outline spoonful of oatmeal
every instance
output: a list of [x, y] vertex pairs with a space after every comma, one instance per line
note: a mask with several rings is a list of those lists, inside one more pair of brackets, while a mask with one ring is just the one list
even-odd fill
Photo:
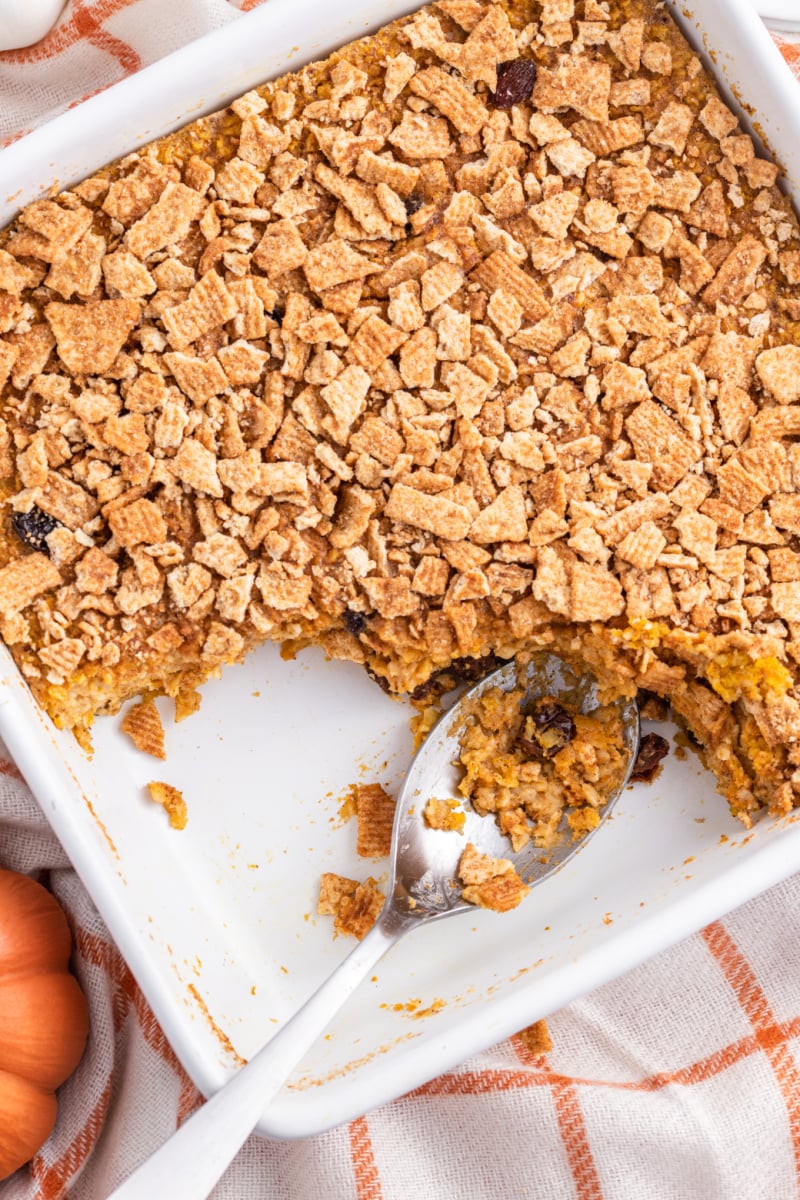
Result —
[[296, 1065], [366, 975], [399, 938], [421, 924], [479, 907], [505, 912], [517, 906], [530, 890], [567, 862], [607, 818], [631, 775], [639, 745], [639, 716], [634, 699], [602, 699], [594, 677], [543, 651], [498, 669], [465, 692], [432, 727], [410, 765], [396, 803], [386, 900], [372, 928], [325, 982], [271, 1040], [114, 1192], [110, 1200], [172, 1200], [178, 1178], [181, 1200], [204, 1200]]

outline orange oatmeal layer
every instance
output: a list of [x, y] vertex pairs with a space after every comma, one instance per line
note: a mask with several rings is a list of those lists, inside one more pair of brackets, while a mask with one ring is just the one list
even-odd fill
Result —
[[[549, 696], [531, 703], [524, 685], [507, 690], [489, 686], [467, 704], [457, 766], [463, 773], [457, 789], [480, 816], [492, 814], [501, 832], [508, 837], [512, 850], [518, 852], [530, 843], [547, 850], [569, 836], [576, 841], [598, 826], [603, 806], [621, 789], [630, 762], [622, 731], [622, 714], [617, 704], [601, 706], [586, 714]], [[454, 814], [448, 811], [440, 827], [452, 827]], [[429, 824], [434, 825], [428, 814], [431, 801], [424, 811]]]
[[4, 500], [0, 546], [0, 631], [42, 707], [85, 741], [93, 717], [137, 696], [174, 695], [181, 716], [197, 707], [196, 685], [268, 638], [294, 652], [311, 642], [362, 665], [390, 691], [424, 699], [463, 666], [541, 646], [589, 664], [610, 694], [658, 693], [699, 741], [733, 812], [748, 825], [758, 808], [788, 812], [800, 787], [798, 668], [800, 591], [800, 231], [771, 164], [756, 151], [664, 9], [650, 0], [441, 0], [326, 59], [241, 97], [227, 109], [25, 209], [0, 237], [0, 470]]

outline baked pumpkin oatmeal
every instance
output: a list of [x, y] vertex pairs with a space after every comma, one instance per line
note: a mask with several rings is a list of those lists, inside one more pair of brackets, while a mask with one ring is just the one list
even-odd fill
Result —
[[[546, 850], [558, 844], [565, 836], [577, 841], [598, 826], [603, 806], [620, 791], [630, 768], [630, 757], [623, 732], [623, 715], [618, 704], [601, 705], [585, 714], [559, 698], [548, 696], [530, 702], [524, 684], [508, 689], [489, 687], [467, 704], [457, 766], [462, 774], [457, 790], [480, 816], [492, 814], [501, 832], [508, 838], [514, 853], [531, 844]], [[442, 824], [430, 819], [432, 801], [426, 806], [425, 817], [432, 827], [453, 828], [455, 814], [448, 808]]]
[[390, 691], [423, 698], [460, 666], [543, 646], [588, 664], [611, 696], [645, 690], [663, 697], [699, 741], [733, 812], [747, 825], [757, 810], [790, 811], [800, 789], [798, 666], [800, 615], [800, 229], [776, 182], [778, 168], [758, 154], [663, 7], [648, 0], [441, 0], [320, 62], [245, 95], [225, 110], [23, 210], [0, 239], [0, 471], [3, 481], [0, 630], [36, 697], [55, 722], [85, 738], [93, 717], [139, 695], [172, 694], [183, 713], [196, 706], [196, 685], [265, 639], [278, 639], [290, 654], [311, 642], [362, 665]]

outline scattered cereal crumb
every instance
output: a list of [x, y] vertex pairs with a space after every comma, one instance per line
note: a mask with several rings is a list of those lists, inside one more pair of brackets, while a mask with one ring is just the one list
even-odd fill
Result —
[[151, 781], [147, 785], [151, 798], [157, 803], [164, 807], [169, 817], [170, 825], [177, 830], [185, 828], [187, 821], [187, 808], [185, 800], [181, 791], [170, 784], [159, 781]]
[[371, 877], [362, 883], [334, 873], [326, 872], [321, 877], [317, 912], [321, 915], [334, 915], [334, 933], [354, 936], [360, 941], [376, 922], [384, 903], [384, 897]]
[[357, 824], [357, 852], [360, 857], [377, 858], [385, 857], [390, 853], [392, 832], [395, 810], [395, 799], [387, 793], [380, 784], [356, 784], [354, 789]]
[[425, 821], [430, 828], [441, 830], [462, 831], [465, 823], [466, 817], [457, 800], [450, 798], [446, 800], [431, 798], [426, 805], [423, 813]]
[[122, 730], [129, 735], [137, 749], [161, 760], [166, 760], [164, 728], [157, 707], [152, 701], [142, 701], [131, 706], [124, 715], [121, 726]]
[[517, 1038], [522, 1041], [529, 1053], [535, 1056], [545, 1054], [552, 1050], [552, 1041], [546, 1020], [539, 1020], [517, 1032]]
[[196, 689], [185, 689], [178, 692], [175, 698], [175, 706], [174, 717], [176, 724], [195, 713], [200, 709], [202, 698], [201, 693]]
[[459, 880], [465, 885], [461, 896], [470, 903], [499, 912], [506, 912], [516, 907], [530, 890], [523, 882], [510, 860], [493, 858], [478, 851], [472, 843], [468, 843], [460, 858], [457, 870]]

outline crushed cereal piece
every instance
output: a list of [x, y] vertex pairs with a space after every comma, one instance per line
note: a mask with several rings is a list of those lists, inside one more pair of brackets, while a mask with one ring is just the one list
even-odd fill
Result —
[[553, 1045], [546, 1020], [539, 1020], [519, 1031], [516, 1036], [523, 1044], [528, 1052], [537, 1057], [551, 1052]]
[[431, 828], [439, 830], [458, 831], [463, 829], [466, 817], [457, 800], [451, 798], [446, 800], [431, 798], [424, 807], [423, 814], [426, 824]]
[[67, 368], [74, 374], [97, 374], [109, 370], [140, 316], [140, 307], [134, 300], [120, 299], [100, 301], [86, 305], [52, 302], [45, 308], [45, 314], [55, 336], [58, 353]]
[[198, 219], [207, 203], [198, 192], [180, 183], [170, 182], [156, 201], [130, 228], [125, 239], [128, 249], [142, 262], [155, 252], [179, 241], [188, 233], [192, 222]]
[[166, 759], [164, 730], [157, 707], [152, 701], [143, 701], [131, 706], [124, 715], [121, 725], [122, 730], [130, 736], [137, 749], [154, 757], [164, 760]]
[[383, 907], [384, 899], [374, 880], [370, 878], [363, 883], [327, 871], [321, 876], [319, 898], [317, 910], [320, 915], [334, 915], [334, 933], [353, 936], [361, 941], [375, 923]]
[[187, 806], [181, 791], [172, 785], [159, 781], [151, 781], [146, 785], [153, 801], [163, 806], [168, 815], [170, 825], [174, 828], [180, 830], [186, 827], [188, 816]]
[[476, 906], [503, 913], [517, 907], [530, 890], [524, 883], [509, 860], [493, 858], [477, 851], [472, 843], [468, 843], [459, 860], [458, 869], [458, 879], [463, 885], [462, 898]]
[[37, 597], [59, 586], [62, 582], [62, 576], [47, 556], [38, 551], [11, 562], [0, 569], [0, 613], [6, 618], [23, 610]]
[[395, 801], [379, 783], [354, 786], [357, 823], [357, 853], [362, 857], [378, 858], [387, 856], [390, 851], [395, 808]]

